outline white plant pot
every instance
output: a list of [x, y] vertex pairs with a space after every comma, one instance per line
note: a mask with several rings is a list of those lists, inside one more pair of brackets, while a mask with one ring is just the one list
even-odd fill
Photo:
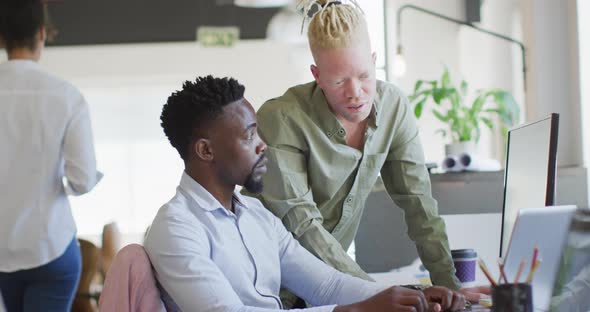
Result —
[[445, 145], [445, 156], [457, 156], [463, 154], [463, 153], [474, 154], [476, 153], [477, 149], [476, 143], [473, 141], [465, 141], [463, 142], [455, 142], [448, 144]]

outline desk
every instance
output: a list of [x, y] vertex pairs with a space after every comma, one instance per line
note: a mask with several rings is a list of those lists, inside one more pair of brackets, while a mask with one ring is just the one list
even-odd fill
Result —
[[[497, 172], [471, 172], [431, 174], [432, 194], [439, 204], [439, 213], [446, 221], [451, 249], [468, 248], [475, 248], [483, 257], [485, 261], [495, 263], [499, 250], [499, 241], [503, 200], [503, 171]], [[414, 244], [406, 235], [407, 230], [401, 209], [394, 204], [385, 190], [382, 182], [379, 178], [368, 198], [355, 241], [356, 260], [366, 272], [384, 272], [394, 268], [406, 266], [418, 257]], [[588, 207], [588, 184], [586, 180], [586, 168], [558, 168], [557, 175], [556, 203], [560, 205], [565, 204], [574, 204], [580, 207]], [[472, 230], [462, 231], [463, 227], [468, 227]], [[475, 244], [478, 242], [485, 242], [485, 244]]]
[[[419, 261], [417, 261], [409, 266], [402, 268], [393, 270], [388, 272], [370, 273], [368, 274], [378, 283], [386, 286], [401, 285], [423, 284], [421, 279], [426, 276], [425, 272], [419, 271]], [[466, 285], [466, 287], [470, 287], [482, 285], [489, 286], [489, 282], [481, 271], [477, 268], [476, 275], [476, 280], [470, 285]]]

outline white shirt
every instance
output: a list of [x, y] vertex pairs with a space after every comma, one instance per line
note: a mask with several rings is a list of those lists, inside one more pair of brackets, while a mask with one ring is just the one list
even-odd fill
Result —
[[305, 311], [332, 311], [336, 304], [347, 304], [363, 300], [383, 290], [383, 286], [341, 273], [322, 262], [301, 246], [284, 227], [282, 223], [256, 199], [234, 193], [234, 213], [224, 208], [211, 194], [184, 172], [175, 197], [159, 210], [147, 236], [144, 245], [155, 270], [158, 281], [183, 311], [274, 311], [282, 308], [278, 294], [281, 284], [316, 307]]
[[88, 106], [80, 92], [70, 84], [43, 71], [36, 62], [24, 60], [15, 60], [0, 64], [0, 271], [7, 272], [36, 267], [48, 263], [61, 255], [74, 237], [76, 228], [64, 187], [63, 178], [67, 179], [68, 188], [75, 194], [86, 193], [94, 187], [102, 175], [97, 172]]

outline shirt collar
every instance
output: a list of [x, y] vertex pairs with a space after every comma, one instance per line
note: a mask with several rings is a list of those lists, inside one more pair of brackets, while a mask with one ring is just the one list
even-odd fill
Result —
[[[330, 109], [322, 89], [319, 86], [315, 81], [312, 92], [312, 108], [316, 113], [318, 118], [317, 119], [318, 123], [326, 135], [330, 138], [338, 133], [343, 127], [334, 114]], [[378, 127], [378, 115], [379, 107], [381, 106], [379, 94], [381, 92], [377, 91], [375, 96], [369, 116], [369, 126], [376, 128]], [[377, 85], [377, 89], [379, 90], [379, 85]]]
[[7, 60], [4, 64], [8, 65], [9, 66], [21, 66], [36, 67], [40, 67], [39, 63], [33, 60], [27, 59], [13, 59], [11, 60]]
[[[195, 200], [199, 208], [208, 211], [213, 211], [219, 209], [227, 210], [221, 204], [214, 196], [185, 172], [183, 171], [179, 187], [182, 190], [187, 194], [193, 199]], [[243, 208], [248, 208], [244, 200], [240, 194], [234, 191], [232, 199], [234, 206], [239, 206]]]

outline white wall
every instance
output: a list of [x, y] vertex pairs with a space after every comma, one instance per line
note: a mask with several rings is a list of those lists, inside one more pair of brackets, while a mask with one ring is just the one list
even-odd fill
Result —
[[306, 46], [293, 46], [262, 40], [247, 40], [238, 42], [233, 48], [202, 47], [195, 42], [169, 43], [105, 45], [76, 47], [54, 47], [46, 49], [41, 62], [48, 70], [75, 83], [81, 88], [108, 87], [106, 88], [136, 86], [141, 88], [152, 86], [170, 86], [172, 91], [180, 88], [183, 80], [191, 80], [200, 75], [212, 74], [219, 76], [233, 76], [246, 86], [246, 96], [255, 106], [272, 97], [280, 95], [289, 86], [313, 79], [308, 69], [311, 59]]
[[[590, 19], [586, 18], [590, 15], [590, 1], [584, 0], [577, 0], [578, 10], [578, 24], [579, 46], [580, 78], [580, 105], [582, 114], [582, 142], [584, 158], [584, 166], [587, 168], [590, 164], [590, 56]], [[590, 195], [590, 188], [588, 191]]]
[[527, 56], [529, 71], [529, 78], [527, 88], [527, 120], [534, 120], [547, 115], [552, 112], [560, 113], [558, 160], [558, 166], [583, 166], [582, 122], [581, 113], [579, 68], [577, 8], [576, 1], [532, 0], [521, 0], [522, 7], [525, 42], [528, 49]]
[[[489, 35], [468, 27], [460, 27], [458, 35], [459, 43], [460, 71], [464, 78], [470, 85], [470, 91], [473, 92], [479, 89], [494, 88], [501, 88], [510, 91], [522, 110], [525, 106], [524, 90], [522, 69], [521, 50], [517, 44]], [[476, 26], [522, 41], [522, 33], [518, 18], [519, 14], [515, 1], [500, 0], [502, 1], [483, 1], [481, 9], [481, 22]], [[505, 138], [497, 132], [486, 131], [482, 133], [480, 152], [493, 158], [503, 160], [505, 156]], [[470, 102], [475, 98], [469, 97]]]
[[590, 163], [590, 19], [586, 18], [590, 15], [590, 1], [582, 0], [578, 0], [578, 19], [579, 51], [580, 93], [580, 99], [582, 115], [583, 140], [584, 154], [584, 162], [587, 167]]
[[[462, 78], [468, 81], [471, 96], [466, 99], [472, 100], [476, 90], [483, 88], [503, 88], [513, 93], [519, 102], [523, 103], [521, 75], [519, 70], [513, 70], [521, 66], [519, 51], [515, 57], [515, 45], [469, 28], [407, 8], [402, 15], [401, 35], [407, 67], [405, 76], [393, 79], [409, 95], [413, 90], [415, 81], [419, 79], [439, 79], [446, 65], [450, 70], [453, 81], [458, 85]], [[411, 4], [460, 20], [465, 20], [463, 1], [391, 0], [388, 3], [389, 25], [389, 56], [392, 61], [397, 43], [396, 28], [397, 9], [406, 4]], [[516, 25], [514, 0], [496, 0], [494, 1], [484, 1], [481, 12], [483, 21], [478, 26], [518, 39], [520, 38], [519, 25]], [[429, 161], [441, 161], [444, 155], [443, 146], [449, 141], [433, 133], [444, 125], [427, 112], [431, 111], [426, 107], [423, 116], [419, 121], [426, 158]], [[493, 135], [484, 128], [478, 149], [483, 155], [502, 159], [504, 142], [503, 138]], [[389, 65], [391, 72], [395, 65], [391, 61]]]

